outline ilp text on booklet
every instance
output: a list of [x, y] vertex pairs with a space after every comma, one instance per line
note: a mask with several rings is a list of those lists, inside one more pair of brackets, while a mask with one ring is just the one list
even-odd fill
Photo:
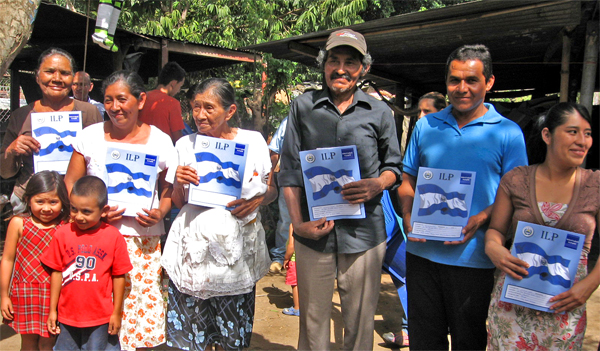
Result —
[[226, 205], [232, 201], [239, 199], [241, 195], [245, 167], [249, 145], [229, 140], [204, 136], [197, 134], [195, 141], [194, 148], [196, 163], [192, 165], [196, 170], [200, 178], [199, 185], [190, 184], [189, 191], [188, 203], [201, 206], [227, 208]]
[[520, 281], [506, 275], [502, 291], [501, 301], [507, 302], [546, 312], [554, 312], [549, 308], [553, 303], [548, 302], [550, 298], [568, 290], [572, 287], [576, 275], [585, 238], [584, 235], [537, 224], [519, 221], [516, 229], [513, 246], [510, 253], [529, 264], [528, 274]]
[[476, 176], [475, 172], [420, 167], [418, 172], [411, 218], [412, 232], [407, 235], [411, 237], [442, 241], [459, 241], [463, 239], [462, 229], [468, 223]]
[[342, 219], [352, 219], [365, 218], [364, 204], [351, 204], [342, 198], [341, 190], [344, 185], [361, 179], [356, 145], [339, 147], [323, 148], [312, 150], [300, 151], [301, 165], [310, 218], [312, 221], [325, 217], [329, 220]]

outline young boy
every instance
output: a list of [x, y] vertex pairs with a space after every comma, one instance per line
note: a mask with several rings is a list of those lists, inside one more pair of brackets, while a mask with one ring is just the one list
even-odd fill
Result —
[[64, 226], [57, 231], [50, 245], [40, 260], [52, 270], [51, 283], [50, 313], [47, 324], [50, 334], [58, 334], [54, 350], [121, 350], [118, 335], [121, 324], [125, 276], [132, 268], [128, 254], [125, 240], [117, 229], [103, 221], [109, 210], [106, 186], [101, 179], [93, 176], [84, 176], [74, 184], [70, 197], [70, 212], [72, 223]]

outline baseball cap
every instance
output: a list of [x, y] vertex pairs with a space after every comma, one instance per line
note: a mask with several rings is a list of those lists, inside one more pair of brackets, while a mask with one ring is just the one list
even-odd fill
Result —
[[363, 35], [355, 31], [348, 29], [343, 29], [336, 31], [332, 32], [329, 36], [325, 46], [325, 50], [329, 50], [335, 47], [345, 45], [350, 46], [356, 49], [364, 56], [367, 52], [367, 47], [366, 42]]

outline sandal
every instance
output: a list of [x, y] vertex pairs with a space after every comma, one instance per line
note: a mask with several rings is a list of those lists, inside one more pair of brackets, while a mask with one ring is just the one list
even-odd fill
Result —
[[294, 307], [289, 307], [291, 308], [284, 308], [282, 311], [282, 313], [287, 315], [294, 316], [299, 316], [300, 314], [300, 313], [299, 309], [295, 309]]

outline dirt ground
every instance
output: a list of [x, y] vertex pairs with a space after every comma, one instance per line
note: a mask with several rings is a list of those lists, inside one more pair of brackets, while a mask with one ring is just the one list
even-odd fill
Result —
[[[285, 278], [283, 274], [269, 274], [259, 281], [257, 288], [255, 322], [251, 345], [249, 350], [295, 350], [297, 345], [298, 327], [298, 318], [282, 314], [281, 309], [292, 306], [291, 288], [285, 284]], [[375, 321], [374, 340], [374, 350], [395, 350], [386, 347], [381, 337], [383, 333], [393, 330], [400, 324], [400, 311], [399, 302], [396, 291], [390, 277], [386, 274], [382, 274], [382, 281], [381, 292]], [[590, 351], [596, 351], [600, 338], [600, 289], [593, 294], [588, 303], [588, 326], [583, 350]], [[334, 309], [332, 315], [331, 350], [337, 350], [341, 349], [343, 326], [337, 293], [334, 297]], [[20, 337], [14, 333], [10, 327], [3, 324], [0, 328], [0, 350], [12, 351], [20, 349]], [[171, 350], [164, 345], [154, 350]], [[410, 348], [402, 348], [403, 351]]]

